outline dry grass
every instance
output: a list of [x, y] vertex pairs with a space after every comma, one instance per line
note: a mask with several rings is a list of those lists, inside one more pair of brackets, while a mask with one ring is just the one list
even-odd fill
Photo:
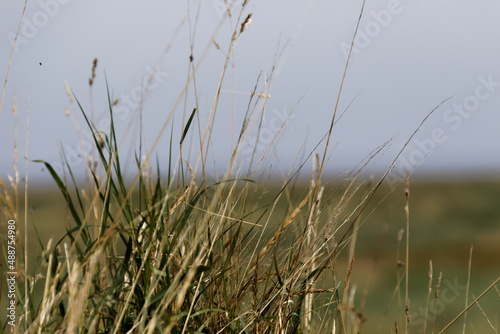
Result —
[[[18, 264], [26, 290], [18, 291], [17, 305], [23, 312], [17, 319], [19, 332], [35, 333], [357, 333], [363, 331], [365, 322], [364, 305], [369, 292], [367, 287], [360, 304], [355, 297], [356, 287], [352, 274], [356, 266], [357, 236], [363, 225], [362, 215], [370, 216], [367, 207], [401, 154], [425, 120], [408, 140], [385, 174], [377, 180], [366, 182], [365, 169], [376, 159], [387, 143], [375, 151], [345, 179], [342, 187], [332, 194], [325, 195], [321, 178], [331, 151], [330, 142], [349, 62], [347, 61], [330, 126], [319, 145], [325, 145], [322, 156], [311, 151], [305, 161], [289, 171], [279, 190], [268, 199], [263, 194], [268, 187], [262, 161], [272, 150], [273, 140], [261, 158], [254, 149], [250, 165], [245, 168], [240, 159], [240, 148], [255, 124], [259, 130], [273, 77], [273, 71], [261, 88], [257, 83], [250, 97], [244, 120], [234, 143], [228, 169], [217, 181], [208, 182], [208, 160], [222, 86], [238, 41], [249, 27], [251, 20], [244, 1], [239, 11], [226, 15], [231, 21], [233, 29], [217, 89], [204, 128], [200, 121], [198, 99], [191, 105], [186, 96], [192, 89], [197, 97], [196, 75], [205, 55], [214, 45], [213, 39], [208, 43], [202, 56], [196, 63], [191, 56], [188, 79], [145, 158], [141, 159], [142, 142], [134, 163], [138, 171], [132, 179], [125, 177], [122, 166], [132, 162], [121, 160], [122, 142], [117, 137], [113, 120], [114, 103], [108, 91], [108, 106], [111, 123], [110, 131], [105, 134], [93, 124], [93, 111], [87, 114], [74, 94], [68, 94], [75, 110], [80, 112], [94, 139], [93, 155], [88, 157], [87, 180], [85, 185], [79, 184], [68, 164], [64, 176], [58, 175], [49, 163], [40, 161], [50, 173], [63, 196], [71, 222], [64, 239], [40, 243], [43, 254], [39, 270], [31, 275], [23, 270], [29, 263]], [[399, 243], [406, 233], [405, 261], [396, 254], [401, 268], [394, 294], [400, 303], [394, 329], [404, 328], [405, 333], [411, 333], [411, 307], [409, 295], [410, 185], [408, 175], [405, 190], [406, 230], [401, 233]], [[183, 102], [184, 108], [179, 157], [169, 157], [168, 175], [163, 178], [159, 164], [150, 165], [151, 156], [171, 122], [174, 114]], [[0, 180], [1, 218], [16, 217], [19, 177], [16, 169], [8, 187]], [[309, 164], [313, 164], [309, 187], [298, 201], [291, 200], [298, 174]], [[183, 152], [188, 132], [197, 139], [198, 155], [186, 162]], [[498, 279], [440, 331], [445, 331], [497, 284]], [[90, 91], [97, 79], [95, 59], [89, 81]], [[434, 293], [435, 315], [441, 281], [440, 274]], [[429, 274], [428, 301], [432, 290], [432, 264]], [[401, 304], [401, 282], [405, 278], [404, 300]], [[278, 203], [285, 203], [286, 212], [277, 212]], [[339, 275], [339, 266], [346, 266], [344, 277]], [[339, 264], [344, 253], [348, 253], [346, 263]], [[175, 143], [171, 134], [170, 153]], [[494, 325], [483, 311], [493, 330]], [[433, 318], [433, 334], [437, 327]]]

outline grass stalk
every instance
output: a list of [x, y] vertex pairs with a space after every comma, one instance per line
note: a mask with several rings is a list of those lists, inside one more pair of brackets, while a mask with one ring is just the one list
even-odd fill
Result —
[[405, 186], [405, 196], [406, 202], [404, 211], [406, 216], [406, 252], [405, 271], [406, 269], [405, 276], [405, 311], [405, 333], [408, 333], [408, 328], [410, 320], [409, 309], [410, 303], [408, 295], [409, 287], [409, 247], [410, 225], [409, 203], [410, 191], [410, 174], [408, 170], [407, 172]]
[[437, 304], [440, 286], [442, 278], [442, 272], [440, 272], [440, 274], [438, 278], [435, 290], [434, 299], [433, 321], [433, 326], [432, 333], [434, 334], [435, 330], [435, 326], [437, 313]]
[[[470, 250], [469, 256], [468, 271], [467, 282], [466, 287], [465, 306], [466, 308], [468, 304], [468, 298], [470, 285], [471, 271], [472, 261], [473, 245], [471, 245]], [[463, 334], [465, 334], [467, 314], [464, 314], [464, 321], [463, 330]]]
[[0, 101], [0, 112], [1, 112], [3, 104], [6, 89], [9, 76], [10, 70], [12, 63], [14, 52], [16, 48], [17, 41], [22, 24], [25, 14], [28, 0], [25, 0], [25, 1], [22, 13], [20, 19], [17, 31], [16, 32], [12, 48], [9, 59], [6, 76], [4, 81], [4, 85], [2, 91], [2, 95]]
[[432, 260], [430, 260], [429, 263], [429, 269], [428, 274], [429, 278], [428, 289], [425, 312], [424, 320], [424, 324], [423, 333], [426, 334], [428, 320], [429, 306], [430, 301], [430, 297], [432, 290], [433, 269], [432, 264]]
[[449, 323], [439, 332], [439, 334], [443, 333], [447, 330], [462, 316], [473, 306], [497, 284], [500, 282], [500, 277], [499, 277], [487, 288], [472, 302], [461, 312]]

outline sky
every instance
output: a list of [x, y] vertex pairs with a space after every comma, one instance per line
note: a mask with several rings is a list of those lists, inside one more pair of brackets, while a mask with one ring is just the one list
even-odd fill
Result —
[[[198, 126], [205, 128], [221, 77], [232, 34], [241, 10], [242, 0], [233, 1], [228, 19], [223, 0], [184, 1], [78, 0], [29, 0], [12, 59], [0, 117], [0, 177], [13, 173], [14, 148], [17, 144], [19, 170], [23, 174], [27, 155], [29, 179], [42, 182], [51, 178], [43, 166], [31, 161], [39, 158], [60, 167], [62, 147], [76, 173], [83, 173], [85, 161], [81, 153], [89, 142], [81, 115], [67, 95], [65, 82], [97, 125], [105, 129], [109, 123], [106, 89], [106, 80], [113, 99], [120, 99], [114, 110], [115, 123], [122, 145], [123, 158], [131, 162], [139, 146], [139, 110], [144, 130], [141, 154], [160, 159], [160, 165], [168, 164], [170, 131], [176, 139], [173, 151], [177, 155], [183, 125], [194, 107], [198, 105], [198, 115], [184, 145], [184, 157], [196, 162]], [[337, 173], [351, 170], [383, 145], [389, 142], [369, 167], [374, 171], [385, 171], [403, 148], [389, 177], [394, 180], [401, 179], [409, 169], [416, 175], [476, 173], [498, 175], [500, 164], [500, 38], [500, 2], [489, 0], [468, 1], [460, 0], [366, 0], [339, 101], [326, 170]], [[298, 160], [304, 159], [324, 137], [330, 126], [349, 51], [363, 1], [287, 0], [249, 1], [241, 14], [241, 21], [251, 12], [251, 23], [238, 39], [222, 84], [209, 156], [210, 173], [220, 173], [227, 165], [254, 87], [270, 96], [254, 110], [254, 125], [265, 109], [260, 139], [256, 141], [257, 127], [250, 128], [240, 147], [240, 160], [248, 162], [254, 149], [258, 157], [266, 155], [265, 163], [286, 171]], [[24, 3], [17, 0], [3, 0], [0, 4], [0, 78], [5, 78]], [[186, 98], [182, 95], [189, 73], [189, 57], [192, 53], [196, 67], [196, 100], [192, 81]], [[95, 81], [91, 91], [88, 83], [94, 58], [98, 58]], [[412, 138], [413, 133], [432, 110], [431, 114]], [[17, 105], [17, 117], [12, 112], [12, 104]], [[324, 140], [316, 150], [323, 153]]]

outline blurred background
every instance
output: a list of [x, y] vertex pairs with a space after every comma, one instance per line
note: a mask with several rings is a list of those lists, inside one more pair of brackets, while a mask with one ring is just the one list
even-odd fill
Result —
[[[360, 258], [354, 273], [362, 289], [367, 272], [372, 268], [374, 249], [380, 244], [381, 261], [374, 298], [367, 307], [378, 313], [380, 300], [385, 306], [397, 282], [396, 267], [399, 231], [405, 228], [403, 182], [407, 170], [411, 171], [412, 262], [416, 323], [423, 318], [421, 311], [427, 289], [429, 259], [434, 259], [434, 286], [440, 270], [456, 293], [453, 303], [444, 303], [438, 324], [444, 325], [464, 307], [470, 246], [474, 245], [471, 295], [476, 296], [498, 276], [500, 199], [500, 65], [499, 1], [366, 0], [338, 107], [330, 145], [330, 157], [325, 167], [326, 183], [332, 185], [382, 147], [382, 151], [366, 165], [366, 173], [380, 175], [387, 170], [408, 141], [387, 180], [360, 235]], [[142, 142], [141, 156], [158, 157], [161, 166], [167, 166], [169, 154], [178, 155], [178, 139], [193, 108], [197, 105], [199, 118], [193, 121], [205, 130], [232, 37], [243, 0], [229, 1], [233, 15], [227, 18], [224, 0], [182, 1], [29, 0], [13, 55], [0, 116], [0, 177], [13, 176], [16, 150], [20, 177], [24, 183], [26, 157], [30, 185], [29, 214], [43, 241], [63, 236], [69, 220], [61, 194], [40, 186], [55, 186], [45, 167], [30, 160], [44, 159], [61, 172], [62, 149], [77, 176], [83, 178], [86, 165], [85, 156], [91, 141], [79, 111], [70, 101], [64, 82], [101, 129], [109, 128], [107, 84], [113, 101], [119, 99], [114, 107], [115, 126], [123, 143], [122, 152], [130, 162]], [[254, 149], [258, 159], [263, 155], [278, 177], [306, 159], [319, 142], [318, 152], [323, 152], [325, 135], [329, 129], [362, 1], [299, 1], [295, 0], [249, 1], [240, 21], [252, 12], [252, 22], [237, 41], [221, 90], [206, 172], [215, 178], [227, 167], [249, 104], [250, 93], [255, 88], [263, 97], [253, 119], [262, 119], [261, 135], [257, 140], [255, 127], [241, 145], [240, 157], [245, 165]], [[5, 78], [24, 2], [16, 0], [3, 0], [0, 4], [0, 78]], [[183, 155], [195, 159], [199, 151], [197, 131], [189, 131]], [[190, 55], [197, 67], [195, 94], [193, 85], [182, 95], [190, 72]], [[479, 309], [475, 311], [476, 327], [491, 329]], [[92, 88], [88, 87], [95, 57], [99, 59]], [[485, 300], [490, 310], [498, 305], [498, 297]], [[409, 139], [429, 113], [437, 107], [415, 135]], [[169, 152], [171, 131], [176, 145]], [[124, 168], [133, 176], [132, 162]], [[30, 250], [39, 247], [34, 236]], [[497, 319], [493, 311], [487, 318]], [[309, 176], [309, 161], [304, 176]]]

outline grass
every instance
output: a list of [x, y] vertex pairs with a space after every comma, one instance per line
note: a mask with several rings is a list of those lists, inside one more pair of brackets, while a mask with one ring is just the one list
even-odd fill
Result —
[[[337, 108], [342, 92], [341, 85], [330, 125], [323, 140], [317, 147], [324, 153], [309, 152], [303, 163], [296, 163], [279, 185], [272, 182], [264, 163], [272, 151], [274, 140], [262, 155], [254, 149], [250, 165], [242, 164], [239, 148], [252, 130], [250, 125], [256, 121], [257, 139], [263, 124], [261, 119], [273, 77], [273, 72], [262, 89], [258, 84], [254, 88], [225, 173], [211, 182], [208, 159], [221, 88], [238, 41], [250, 24], [251, 13], [247, 13], [245, 0], [240, 11], [231, 15], [233, 30], [215, 96], [204, 129], [199, 115], [203, 108], [186, 98], [190, 90], [196, 91], [196, 74], [203, 57], [196, 64], [191, 57], [188, 79], [156, 139], [143, 158], [142, 137], [132, 161], [123, 160], [121, 140], [117, 135], [113, 116], [114, 100], [107, 90], [107, 107], [111, 124], [108, 132], [95, 127], [93, 113], [84, 110], [76, 95], [68, 90], [69, 99], [93, 136], [93, 149], [87, 157], [86, 180], [82, 183], [69, 164], [59, 175], [52, 165], [42, 160], [35, 160], [50, 173], [65, 206], [65, 233], [59, 238], [45, 239], [43, 231], [33, 230], [41, 253], [38, 258], [31, 255], [35, 246], [28, 241], [29, 221], [45, 221], [29, 208], [27, 187], [24, 201], [19, 200], [19, 176], [16, 168], [8, 184], [0, 182], [1, 218], [25, 222], [23, 239], [17, 234], [16, 244], [24, 246], [23, 263], [18, 259], [16, 331], [30, 333], [294, 333], [422, 332], [438, 332], [457, 327], [463, 318], [467, 327], [499, 331], [493, 314], [497, 279], [484, 285], [480, 293], [467, 282], [467, 292], [462, 291], [463, 284], [453, 287], [453, 275], [432, 272], [441, 264], [425, 265], [410, 251], [416, 248], [410, 240], [421, 231], [414, 224], [432, 208], [432, 217], [441, 217], [443, 207], [433, 202], [422, 207], [414, 206], [411, 199], [419, 195], [408, 175], [404, 189], [387, 189], [384, 180], [391, 169], [377, 179], [368, 179], [366, 171], [384, 148], [384, 144], [357, 167], [333, 184], [325, 182], [324, 173], [331, 151], [329, 141], [336, 122]], [[160, 139], [169, 130], [169, 163], [161, 166], [151, 158]], [[385, 219], [384, 227], [372, 222], [384, 210], [383, 204], [397, 199], [403, 200], [396, 207], [401, 217]], [[183, 100], [185, 104], [180, 138], [174, 136], [172, 117]], [[477, 306], [487, 325], [483, 327], [469, 310]], [[308, 184], [298, 177], [310, 166], [311, 172]], [[91, 94], [96, 77], [97, 59], [89, 83]], [[130, 178], [123, 170], [133, 164], [136, 172]], [[1, 332], [9, 332], [11, 327], [1, 318]], [[445, 310], [454, 310], [453, 317], [442, 317], [443, 302]], [[7, 258], [6, 243], [2, 238], [3, 266]], [[184, 156], [198, 146], [197, 156]], [[21, 202], [24, 206], [24, 216], [18, 213]], [[451, 234], [451, 228], [443, 227], [444, 235]], [[422, 293], [410, 288], [414, 285], [422, 287]], [[456, 289], [453, 302], [446, 303], [450, 296]], [[174, 147], [179, 149], [179, 157], [173, 157]], [[346, 63], [342, 84], [349, 68]], [[435, 243], [443, 240], [434, 233]], [[460, 301], [459, 310], [452, 308]]]

